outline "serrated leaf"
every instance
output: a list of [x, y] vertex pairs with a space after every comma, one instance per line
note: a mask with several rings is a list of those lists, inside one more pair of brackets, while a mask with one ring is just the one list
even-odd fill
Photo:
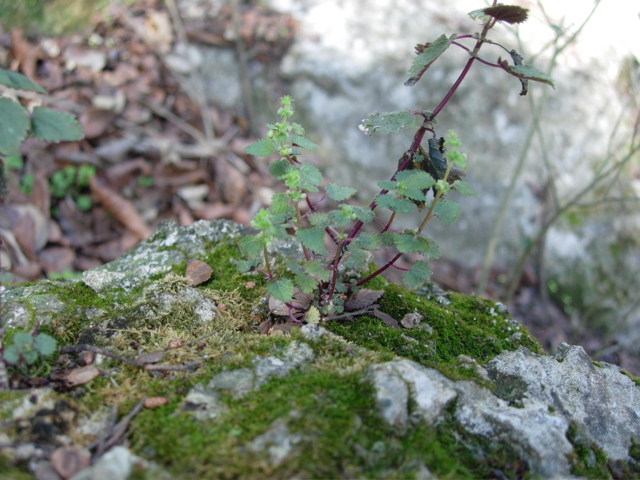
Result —
[[352, 210], [354, 214], [358, 220], [364, 223], [368, 223], [372, 221], [374, 217], [374, 212], [368, 207], [352, 206]]
[[286, 175], [290, 168], [293, 168], [289, 162], [285, 159], [281, 159], [274, 161], [269, 165], [268, 169], [270, 174], [274, 177], [278, 179], [282, 179]]
[[487, 17], [487, 16], [484, 11], [484, 7], [483, 9], [473, 10], [475, 11], [468, 12], [468, 16], [474, 20], [480, 19], [480, 20], [484, 21]]
[[442, 35], [419, 54], [415, 58], [411, 67], [408, 73], [410, 77], [404, 84], [406, 86], [414, 86], [424, 73], [430, 66], [451, 44], [458, 34], [453, 33], [449, 38], [444, 35]]
[[313, 227], [308, 229], [300, 228], [296, 233], [296, 237], [302, 244], [305, 247], [320, 255], [324, 256], [328, 254], [328, 253], [324, 246], [324, 229], [321, 227]]
[[326, 281], [329, 279], [331, 272], [325, 268], [323, 266], [320, 262], [316, 261], [309, 262], [305, 262], [304, 267], [305, 271], [310, 275], [319, 277], [322, 281]]
[[53, 354], [56, 351], [57, 343], [55, 339], [49, 335], [43, 333], [39, 333], [34, 339], [34, 344], [36, 349], [41, 355], [46, 356]]
[[353, 220], [353, 211], [351, 206], [343, 204], [340, 209], [334, 210], [329, 213], [329, 217], [335, 226], [339, 227], [343, 227]]
[[[397, 187], [397, 182], [395, 181], [378, 181], [378, 186], [384, 190], [390, 191], [391, 190], [395, 190]], [[399, 174], [403, 172], [399, 172]]]
[[360, 270], [366, 266], [366, 262], [370, 259], [370, 254], [364, 250], [350, 246], [349, 251], [350, 254], [346, 261], [345, 260], [344, 266], [349, 269]]
[[313, 306], [309, 308], [309, 309], [306, 313], [304, 318], [307, 323], [315, 325], [319, 323], [321, 318], [321, 316], [319, 310], [314, 306]]
[[259, 157], [267, 156], [275, 152], [274, 145], [272, 139], [264, 138], [253, 143], [245, 147], [244, 151], [248, 154]]
[[316, 288], [318, 284], [317, 280], [305, 274], [296, 274], [294, 281], [296, 287], [301, 291], [308, 294], [312, 293]]
[[408, 170], [410, 174], [405, 181], [406, 186], [409, 188], [424, 190], [431, 188], [435, 183], [433, 177], [428, 173], [424, 171], [420, 170]]
[[398, 111], [394, 112], [374, 113], [368, 116], [362, 123], [359, 128], [367, 135], [371, 135], [377, 131], [384, 133], [392, 133], [396, 134], [405, 129], [415, 129], [420, 127], [424, 121], [424, 116], [416, 114], [410, 111]]
[[10, 155], [18, 151], [20, 144], [26, 139], [30, 124], [29, 118], [25, 110], [16, 102], [8, 98], [0, 98], [0, 154], [5, 155]]
[[293, 136], [292, 139], [292, 144], [304, 149], [309, 150], [317, 149], [318, 147], [319, 146], [304, 137], [300, 136]]
[[332, 183], [326, 185], [325, 190], [326, 194], [330, 199], [338, 202], [346, 200], [354, 195], [358, 191], [354, 188], [348, 187], [342, 187]]
[[457, 180], [453, 183], [452, 187], [458, 191], [461, 195], [469, 196], [473, 196], [478, 194], [477, 193], [470, 185], [465, 182], [461, 180]]
[[46, 94], [46, 90], [42, 87], [36, 84], [27, 77], [19, 73], [0, 68], [0, 84], [17, 90], [34, 91], [42, 94]]
[[403, 233], [395, 236], [395, 243], [397, 248], [399, 252], [403, 253], [416, 252], [416, 253], [423, 252], [428, 252], [431, 248], [430, 242], [428, 239], [408, 233]]
[[307, 217], [312, 225], [320, 227], [325, 228], [331, 225], [331, 221], [327, 213], [316, 212], [311, 214]]
[[553, 88], [555, 88], [552, 78], [547, 75], [543, 72], [530, 65], [511, 65], [505, 60], [499, 58], [497, 63], [504, 70], [511, 75], [521, 79], [531, 80], [541, 82], [551, 86]]
[[262, 254], [264, 244], [256, 236], [252, 235], [248, 235], [243, 237], [239, 242], [240, 249], [244, 256], [250, 257]]
[[407, 287], [411, 289], [415, 289], [419, 288], [422, 284], [429, 280], [433, 272], [429, 264], [423, 261], [416, 261], [407, 272], [404, 273], [402, 277], [403, 282]]
[[267, 286], [267, 292], [271, 295], [276, 299], [285, 302], [291, 302], [293, 295], [293, 284], [291, 280], [287, 279], [280, 279], [282, 280], [274, 281], [270, 282]]
[[65, 112], [60, 112], [44, 107], [34, 107], [31, 117], [31, 123], [32, 135], [36, 138], [48, 142], [71, 141], [81, 140], [84, 136], [84, 132], [81, 126], [73, 115]]
[[318, 187], [322, 184], [322, 175], [320, 171], [314, 166], [310, 164], [305, 163], [300, 166], [300, 188], [309, 192], [314, 193], [318, 191]]
[[442, 199], [440, 199], [436, 205], [434, 209], [433, 213], [443, 224], [447, 225], [452, 223], [459, 218], [461, 211], [461, 206], [454, 202]]
[[365, 233], [360, 233], [356, 239], [353, 243], [355, 246], [367, 250], [377, 250], [381, 248], [382, 244], [380, 238], [376, 235]]
[[240, 273], [245, 273], [251, 271], [255, 268], [261, 263], [261, 259], [252, 259], [250, 260], [242, 260], [237, 262], [236, 265], [237, 268]]
[[279, 214], [290, 213], [290, 209], [292, 208], [289, 204], [289, 199], [285, 193], [281, 192], [275, 192], [272, 197], [270, 209], [273, 214]]
[[392, 203], [388, 208], [397, 213], [402, 214], [407, 214], [413, 212], [415, 208], [415, 204], [408, 200], [403, 198], [398, 198], [400, 199], [395, 199]]

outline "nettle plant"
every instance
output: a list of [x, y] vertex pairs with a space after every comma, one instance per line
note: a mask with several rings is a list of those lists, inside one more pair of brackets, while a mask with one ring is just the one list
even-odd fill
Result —
[[[270, 164], [269, 172], [284, 184], [287, 190], [274, 194], [270, 207], [259, 212], [251, 222], [260, 233], [242, 238], [240, 247], [247, 259], [238, 263], [241, 271], [259, 271], [266, 276], [268, 294], [285, 304], [291, 320], [314, 322], [343, 312], [345, 301], [357, 294], [362, 286], [391, 267], [399, 268], [396, 263], [404, 253], [420, 254], [423, 258], [404, 271], [403, 282], [408, 288], [417, 288], [428, 281], [432, 272], [427, 260], [439, 258], [439, 246], [424, 234], [425, 228], [434, 217], [446, 225], [454, 222], [460, 216], [461, 206], [443, 197], [453, 189], [463, 195], [475, 195], [473, 189], [463, 180], [466, 156], [457, 149], [462, 145], [452, 130], [445, 138], [439, 138], [436, 132], [437, 116], [448, 103], [475, 62], [503, 70], [520, 80], [522, 96], [527, 94], [529, 79], [553, 86], [551, 79], [533, 67], [523, 65], [521, 55], [487, 38], [487, 33], [500, 21], [515, 25], [527, 20], [527, 10], [517, 6], [497, 5], [470, 12], [471, 18], [482, 22], [483, 27], [480, 33], [443, 35], [431, 43], [416, 45], [416, 56], [408, 73], [407, 87], [415, 85], [434, 62], [452, 45], [467, 51], [469, 58], [456, 81], [433, 111], [414, 110], [370, 114], [359, 127], [368, 136], [375, 132], [396, 133], [406, 129], [417, 129], [408, 150], [401, 157], [396, 171], [390, 180], [378, 182], [380, 191], [368, 206], [357, 206], [350, 203], [357, 189], [330, 183], [324, 186], [321, 172], [315, 166], [298, 160], [303, 151], [318, 147], [304, 136], [304, 128], [290, 120], [294, 112], [291, 97], [284, 96], [278, 114], [281, 120], [269, 126], [266, 137], [248, 146], [246, 152], [255, 156], [266, 156], [276, 153], [281, 157]], [[291, 235], [301, 244], [305, 260], [287, 259], [287, 273], [276, 273], [269, 247], [274, 241]], [[495, 64], [478, 56], [483, 44], [505, 49], [513, 63], [500, 59]], [[392, 228], [397, 214], [408, 214], [416, 211], [421, 215], [417, 228], [402, 231]], [[386, 262], [371, 268], [371, 251], [386, 251]], [[327, 213], [319, 207], [326, 201], [336, 202], [337, 207]], [[475, 41], [473, 48], [467, 48], [462, 42], [468, 40]], [[391, 213], [383, 220], [380, 214], [384, 209]], [[364, 230], [365, 224], [373, 224], [376, 228]], [[427, 148], [421, 146], [427, 136]]]

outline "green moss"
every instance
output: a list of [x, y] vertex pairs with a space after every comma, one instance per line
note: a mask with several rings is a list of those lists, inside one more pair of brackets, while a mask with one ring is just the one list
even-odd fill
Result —
[[574, 448], [571, 473], [579, 477], [606, 479], [612, 478], [611, 474], [607, 465], [606, 454], [595, 444], [586, 440], [586, 436], [581, 433], [580, 427], [573, 423], [569, 426], [566, 436]]
[[640, 377], [634, 375], [630, 373], [623, 369], [619, 372], [628, 377], [638, 386], [640, 386]]
[[542, 354], [541, 346], [521, 325], [505, 316], [497, 313], [493, 302], [477, 297], [452, 294], [450, 303], [445, 305], [415, 294], [397, 285], [384, 285], [385, 294], [379, 299], [380, 310], [399, 320], [409, 313], [417, 312], [424, 316], [421, 325], [410, 329], [394, 329], [386, 326], [382, 320], [368, 316], [361, 316], [352, 321], [332, 322], [325, 324], [328, 329], [366, 348], [391, 352], [430, 367], [437, 368], [453, 379], [464, 379], [476, 376], [473, 371], [458, 364], [458, 355], [467, 355], [481, 363], [486, 363], [504, 350], [514, 350], [521, 346]]

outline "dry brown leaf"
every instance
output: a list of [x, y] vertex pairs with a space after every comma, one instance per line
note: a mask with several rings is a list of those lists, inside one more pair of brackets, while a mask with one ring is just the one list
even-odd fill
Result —
[[157, 396], [153, 397], [149, 397], [144, 400], [144, 407], [150, 409], [157, 408], [168, 404], [168, 399], [165, 397], [160, 396]]
[[65, 375], [65, 379], [68, 386], [75, 386], [87, 383], [94, 379], [97, 376], [101, 375], [101, 371], [93, 365], [88, 365], [90, 366], [79, 367], [71, 370]]
[[213, 271], [211, 267], [205, 263], [201, 261], [197, 260], [190, 260], [187, 264], [185, 276], [188, 278], [189, 285], [194, 286], [199, 285], [209, 280]]
[[50, 457], [50, 461], [56, 473], [64, 480], [66, 480], [72, 477], [89, 466], [91, 462], [91, 454], [87, 449], [75, 446], [71, 446], [67, 447], [64, 447], [54, 450]]
[[33, 81], [37, 83], [36, 72], [36, 65], [38, 58], [38, 49], [30, 44], [24, 37], [22, 29], [15, 29], [10, 33], [12, 50], [13, 55], [20, 65], [22, 73]]
[[353, 311], [362, 309], [368, 307], [372, 305], [384, 294], [384, 290], [361, 289], [357, 294], [352, 296], [345, 302], [344, 307], [345, 311]]
[[145, 223], [130, 201], [123, 198], [116, 192], [105, 186], [100, 184], [99, 180], [94, 175], [89, 181], [92, 192], [101, 204], [111, 212], [118, 221], [137, 236], [140, 241], [152, 235], [152, 231]]
[[135, 360], [141, 364], [154, 364], [159, 362], [163, 359], [164, 353], [163, 351], [157, 351], [155, 352], [150, 352], [141, 354], [137, 356]]
[[98, 137], [104, 134], [105, 132], [112, 124], [116, 115], [114, 111], [110, 110], [105, 110], [94, 107], [89, 107], [81, 114], [79, 119], [80, 123], [83, 128], [86, 138], [90, 139]]
[[377, 318], [381, 319], [388, 327], [395, 329], [400, 329], [400, 327], [398, 323], [394, 318], [387, 314], [377, 309], [373, 309], [373, 315]]

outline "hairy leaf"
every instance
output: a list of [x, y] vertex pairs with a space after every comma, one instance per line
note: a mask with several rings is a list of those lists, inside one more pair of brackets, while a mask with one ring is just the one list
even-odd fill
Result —
[[312, 225], [325, 228], [331, 225], [331, 220], [327, 213], [314, 212], [307, 217]]
[[353, 206], [352, 209], [353, 213], [358, 220], [364, 223], [368, 223], [372, 221], [374, 217], [374, 212], [368, 207]]
[[267, 156], [275, 152], [274, 145], [272, 139], [264, 138], [253, 143], [245, 147], [244, 151], [248, 154], [259, 157]]
[[324, 229], [321, 227], [313, 227], [308, 229], [300, 229], [296, 232], [296, 236], [303, 246], [311, 250], [316, 253], [324, 256], [328, 254], [328, 253], [324, 246]]
[[304, 137], [300, 136], [293, 136], [292, 139], [292, 144], [299, 147], [309, 150], [317, 149], [318, 147], [319, 146]]
[[36, 138], [47, 142], [70, 141], [76, 141], [84, 138], [84, 131], [74, 116], [65, 112], [60, 112], [43, 107], [35, 107], [32, 112], [31, 123], [32, 135]]
[[293, 168], [289, 162], [286, 159], [282, 158], [272, 162], [269, 166], [269, 172], [273, 177], [281, 180], [286, 175], [290, 168]]
[[349, 251], [349, 256], [345, 262], [344, 265], [346, 268], [359, 270], [365, 267], [367, 262], [370, 258], [370, 254], [364, 250], [357, 248], [353, 246], [350, 246]]
[[378, 236], [367, 233], [360, 233], [353, 244], [357, 247], [367, 250], [376, 250], [380, 249], [382, 245], [380, 240]]
[[447, 38], [444, 34], [434, 41], [415, 58], [411, 67], [408, 73], [410, 77], [405, 83], [405, 86], [412, 86], [416, 83], [435, 60], [445, 51], [447, 50], [458, 34], [454, 34]]
[[253, 259], [249, 260], [242, 260], [237, 262], [236, 266], [239, 272], [241, 273], [245, 273], [251, 271], [257, 267], [261, 262], [261, 260], [259, 259]]
[[263, 250], [263, 242], [261, 242], [257, 236], [252, 235], [248, 235], [243, 237], [239, 242], [239, 246], [241, 250], [245, 256], [251, 257], [262, 254]]
[[300, 166], [300, 188], [309, 192], [314, 193], [318, 191], [318, 187], [322, 184], [322, 175], [320, 171], [314, 166], [310, 164], [305, 163]]
[[22, 142], [26, 138], [29, 128], [29, 119], [25, 110], [16, 102], [8, 98], [0, 98], [0, 154], [5, 155], [10, 155], [16, 152]]
[[34, 91], [42, 94], [46, 94], [46, 90], [33, 82], [26, 76], [16, 72], [0, 68], [0, 84], [17, 90]]
[[419, 127], [424, 123], [424, 116], [408, 111], [396, 111], [398, 112], [375, 113], [371, 114], [365, 119], [359, 127], [362, 132], [369, 136], [378, 131], [385, 133], [392, 133], [396, 134], [405, 129], [415, 129]]
[[293, 284], [291, 280], [287, 279], [280, 279], [282, 280], [274, 281], [270, 282], [267, 286], [267, 292], [271, 295], [276, 299], [284, 302], [288, 302], [292, 300], [293, 294]]
[[430, 241], [424, 237], [416, 236], [410, 233], [404, 233], [395, 235], [395, 243], [397, 248], [399, 252], [403, 253], [416, 252], [416, 253], [423, 252], [428, 252], [430, 249]]
[[450, 224], [457, 220], [460, 215], [461, 211], [461, 206], [454, 202], [443, 199], [440, 199], [436, 205], [433, 212], [436, 217], [444, 224]]
[[465, 182], [461, 180], [456, 180], [453, 184], [453, 188], [457, 190], [461, 195], [469, 196], [473, 196], [477, 195], [477, 193], [470, 185]]
[[304, 268], [308, 275], [319, 277], [322, 281], [326, 281], [329, 279], [331, 272], [325, 268], [320, 262], [316, 261], [309, 262], [305, 262]]
[[348, 187], [342, 187], [332, 183], [325, 186], [325, 191], [330, 199], [338, 202], [346, 200], [354, 195], [358, 191], [354, 188]]
[[420, 287], [423, 283], [429, 280], [433, 272], [429, 264], [423, 261], [416, 261], [407, 272], [404, 273], [402, 277], [403, 282], [408, 288], [412, 289], [416, 289]]
[[541, 82], [551, 86], [555, 89], [553, 81], [549, 76], [533, 67], [534, 66], [516, 65], [509, 65], [507, 61], [499, 58], [497, 63], [508, 73], [520, 79], [526, 79]]
[[297, 286], [299, 290], [305, 293], [311, 293], [314, 291], [318, 284], [317, 280], [305, 274], [301, 273], [295, 276], [294, 281], [295, 285]]

